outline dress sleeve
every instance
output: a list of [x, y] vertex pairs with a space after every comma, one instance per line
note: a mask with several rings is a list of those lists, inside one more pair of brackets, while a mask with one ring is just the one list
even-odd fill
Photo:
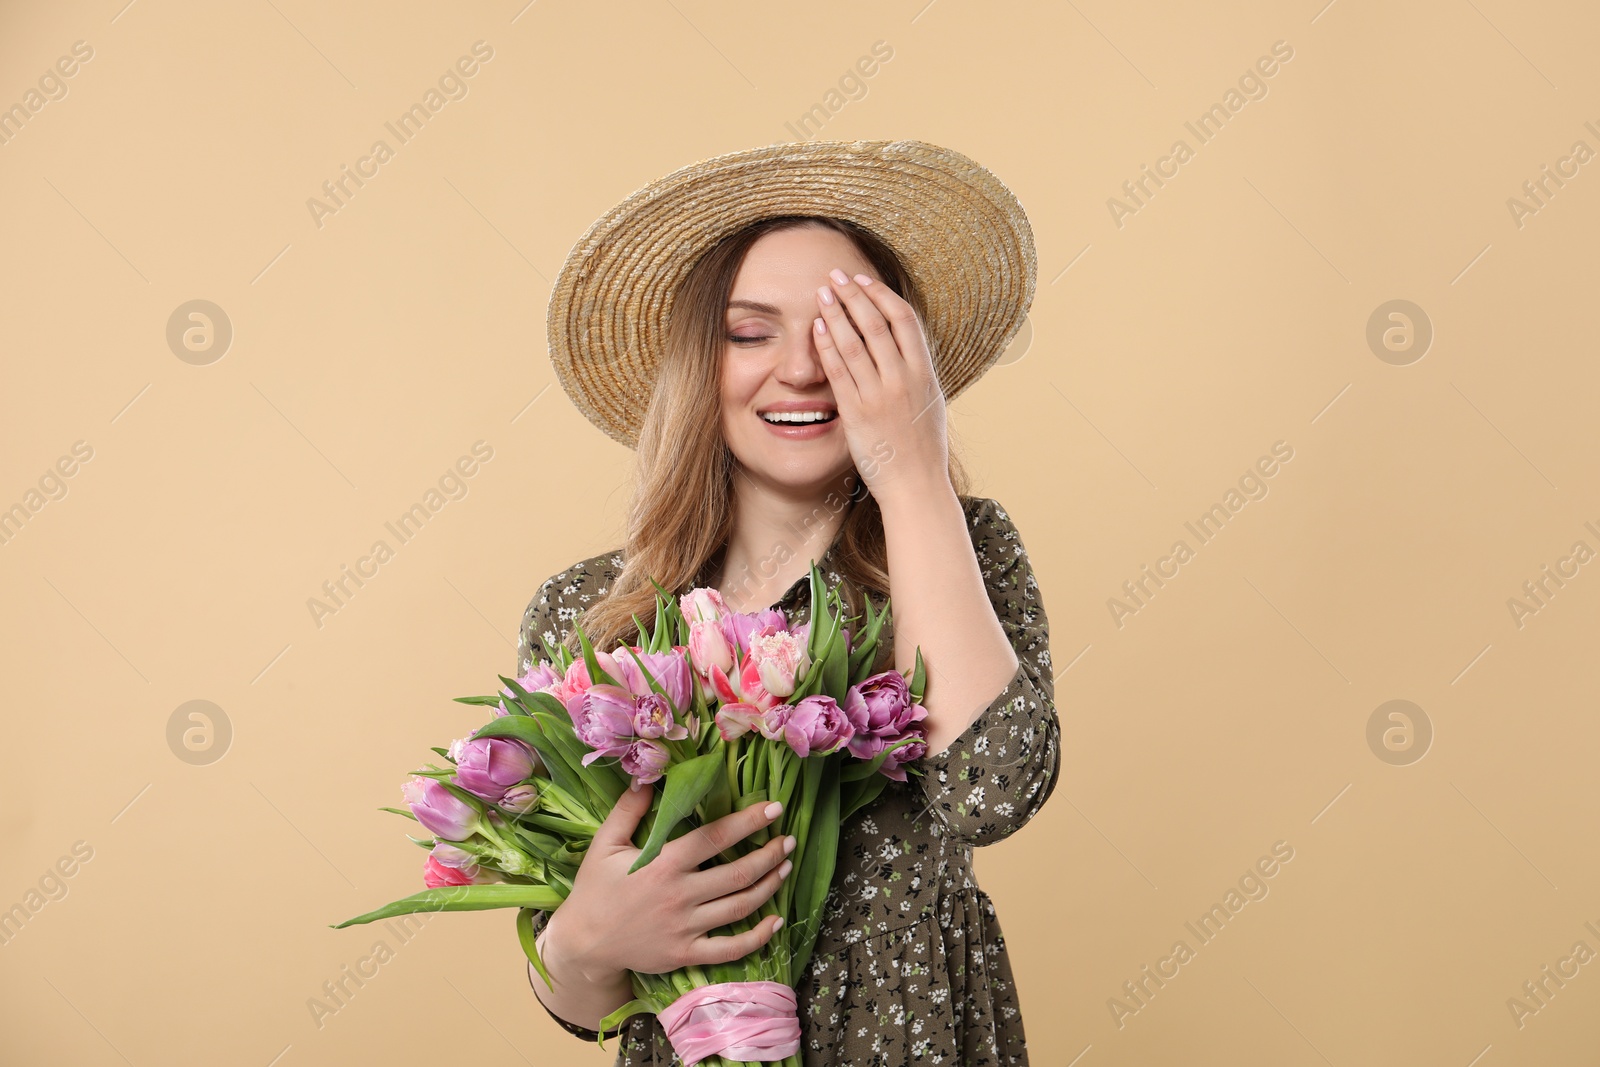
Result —
[[[557, 619], [559, 604], [557, 594], [557, 579], [553, 577], [544, 583], [534, 595], [524, 613], [521, 623], [517, 648], [517, 668], [512, 677], [519, 677], [531, 668], [531, 660], [543, 657], [539, 635], [558, 629]], [[595, 1043], [599, 1036], [597, 1031], [580, 1026], [554, 1013], [540, 1000], [540, 1004], [555, 1022], [569, 1033], [591, 1044]], [[535, 910], [533, 918], [533, 934], [537, 938], [548, 921], [549, 912]], [[534, 971], [531, 960], [527, 964], [530, 988], [533, 988]], [[551, 634], [552, 643], [559, 638], [559, 634]]]
[[1018, 667], [1012, 678], [969, 728], [942, 753], [929, 754], [910, 764], [924, 773], [907, 777], [921, 788], [930, 809], [938, 814], [951, 837], [976, 845], [992, 844], [1011, 835], [1037, 814], [1053, 790], [1060, 766], [1060, 731], [1054, 703], [1054, 684], [1044, 604], [1020, 536], [1007, 513], [993, 499], [975, 498], [968, 507], [968, 521], [976, 555], [994, 610], [1017, 655]]

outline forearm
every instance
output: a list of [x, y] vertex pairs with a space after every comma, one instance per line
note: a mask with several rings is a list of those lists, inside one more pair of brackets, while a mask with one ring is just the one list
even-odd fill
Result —
[[879, 503], [884, 522], [890, 577], [896, 670], [911, 672], [919, 646], [926, 670], [927, 748], [930, 754], [942, 753], [971, 726], [1016, 673], [1019, 661], [992, 606], [974, 550], [960, 498], [946, 480], [939, 487], [918, 493], [903, 492]]
[[568, 951], [567, 931], [557, 926], [558, 910], [550, 914], [536, 940], [539, 956], [555, 983], [554, 988], [546, 984], [529, 960], [529, 979], [537, 997], [550, 1012], [578, 1026], [597, 1031], [602, 1018], [635, 998], [627, 971], [592, 976], [586, 972], [580, 957]]

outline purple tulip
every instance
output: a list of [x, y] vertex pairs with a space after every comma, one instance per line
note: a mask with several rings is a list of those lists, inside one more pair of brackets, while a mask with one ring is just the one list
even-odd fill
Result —
[[862, 760], [870, 761], [891, 744], [895, 739], [860, 733], [859, 731], [848, 741], [848, 750], [852, 756]]
[[843, 706], [845, 713], [855, 728], [855, 734], [849, 745], [851, 753], [860, 759], [871, 759], [889, 743], [905, 735], [913, 724], [927, 717], [927, 709], [921, 705], [912, 703], [908, 685], [900, 672], [890, 670], [870, 677], [848, 690]]
[[729, 613], [720, 620], [725, 638], [730, 646], [737, 649], [741, 657], [748, 655], [751, 637], [789, 632], [788, 622], [781, 611], [771, 609], [753, 613]]
[[[681, 713], [688, 707], [692, 698], [692, 686], [690, 666], [682, 653], [674, 651], [662, 653], [637, 653], [647, 672], [662, 689], [675, 712]], [[655, 695], [645, 675], [626, 647], [621, 647], [613, 654], [618, 666], [618, 679], [634, 696], [643, 697]]]
[[499, 802], [499, 807], [516, 814], [525, 814], [537, 807], [540, 795], [537, 785], [530, 782], [525, 782], [513, 786], [506, 790]]
[[538, 691], [562, 681], [564, 676], [551, 664], [541, 661], [535, 663], [528, 673], [516, 679], [521, 687], [530, 693]]
[[636, 700], [633, 721], [633, 728], [638, 737], [649, 739], [663, 738], [680, 741], [688, 736], [687, 728], [674, 720], [672, 708], [660, 694], [651, 693]]
[[567, 706], [573, 715], [576, 733], [580, 739], [594, 751], [586, 755], [583, 762], [586, 766], [596, 755], [618, 755], [634, 737], [634, 698], [631, 693], [617, 686], [600, 684], [589, 687], [573, 697]]
[[438, 837], [454, 841], [464, 840], [479, 830], [480, 813], [466, 802], [456, 796], [437, 780], [414, 775], [403, 787], [403, 795], [420, 824]]
[[[542, 661], [536, 663], [529, 671], [517, 679], [518, 684], [529, 693], [537, 692], [562, 682], [564, 676], [550, 665]], [[504, 717], [510, 713], [502, 699], [498, 704], [494, 713], [496, 717]], [[515, 698], [515, 693], [509, 688], [503, 688], [500, 693], [505, 697]]]
[[756, 725], [762, 736], [769, 740], [777, 741], [784, 739], [784, 730], [794, 709], [793, 705], [779, 704], [767, 709], [761, 716], [759, 721]]
[[476, 857], [452, 844], [444, 841], [440, 841], [435, 843], [431, 852], [432, 858], [442, 865], [463, 870], [476, 867]]
[[633, 776], [635, 784], [645, 784], [653, 782], [661, 778], [670, 760], [670, 753], [660, 741], [649, 739], [641, 739], [630, 744], [622, 754], [620, 762], [623, 770]]
[[916, 760], [926, 755], [928, 750], [920, 732], [916, 734], [919, 739], [902, 746], [889, 753], [879, 768], [879, 772], [896, 781], [905, 782], [907, 777], [902, 765]]
[[855, 728], [833, 697], [820, 694], [806, 697], [794, 705], [784, 725], [784, 738], [797, 755], [804, 758], [815, 752], [821, 754], [833, 751], [853, 737]]
[[498, 802], [508, 788], [532, 776], [537, 759], [535, 753], [522, 741], [504, 738], [473, 738], [461, 744], [455, 755], [457, 763], [456, 784], [491, 803]]

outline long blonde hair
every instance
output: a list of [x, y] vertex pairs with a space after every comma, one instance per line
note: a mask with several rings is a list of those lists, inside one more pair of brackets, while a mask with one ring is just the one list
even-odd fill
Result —
[[[656, 582], [677, 594], [710, 581], [710, 565], [725, 546], [732, 531], [735, 460], [721, 432], [721, 362], [726, 351], [726, 310], [734, 279], [748, 249], [765, 233], [805, 226], [822, 226], [838, 231], [854, 243], [882, 280], [924, 317], [922, 298], [895, 252], [871, 231], [846, 220], [820, 216], [776, 216], [758, 221], [724, 238], [698, 260], [675, 294], [661, 364], [639, 434], [633, 494], [629, 505], [623, 567], [607, 595], [587, 608], [578, 621], [594, 648], [608, 648], [639, 639], [634, 614], [649, 627], [655, 618]], [[849, 497], [833, 497], [804, 521], [807, 528], [844, 508], [835, 566], [843, 581], [848, 612], [861, 613], [864, 590], [889, 591], [887, 554], [881, 511], [857, 472], [851, 473]], [[970, 494], [970, 478], [951, 446], [947, 473], [958, 496]], [[574, 632], [565, 641], [575, 653], [579, 646]]]

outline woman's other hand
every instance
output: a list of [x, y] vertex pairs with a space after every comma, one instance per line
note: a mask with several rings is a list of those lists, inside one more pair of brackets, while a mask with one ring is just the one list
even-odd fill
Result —
[[776, 802], [736, 811], [668, 842], [648, 865], [628, 873], [641, 851], [631, 840], [651, 801], [652, 786], [626, 789], [593, 838], [568, 897], [550, 916], [546, 932], [565, 962], [593, 982], [610, 981], [623, 972], [664, 973], [687, 966], [729, 962], [740, 959], [765, 944], [782, 923], [778, 917], [767, 917], [747, 932], [709, 937], [709, 931], [749, 916], [773, 896], [793, 866], [786, 857], [793, 848], [793, 836], [778, 837], [737, 860], [701, 869], [701, 865], [773, 821], [782, 810]]

